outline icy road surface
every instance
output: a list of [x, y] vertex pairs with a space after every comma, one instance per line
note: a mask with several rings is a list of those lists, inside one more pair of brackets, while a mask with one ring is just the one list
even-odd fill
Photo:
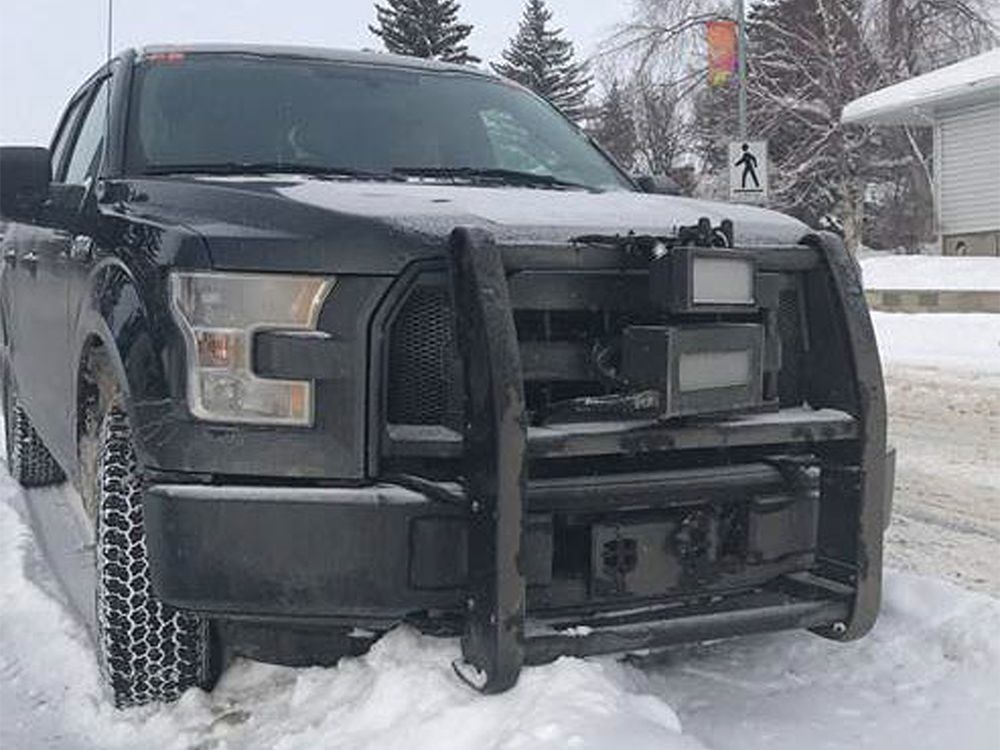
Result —
[[949, 579], [966, 587], [1000, 595], [1000, 314], [919, 314], [873, 313], [885, 370], [889, 418], [889, 441], [899, 450], [893, 516], [887, 539], [887, 560], [890, 566]]
[[855, 644], [836, 645], [804, 633], [785, 633], [687, 647], [628, 661], [567, 659], [525, 671], [517, 688], [501, 697], [481, 698], [457, 682], [449, 663], [459, 655], [457, 641], [427, 638], [402, 628], [385, 637], [367, 656], [343, 661], [334, 669], [291, 670], [242, 661], [232, 665], [213, 695], [192, 691], [175, 705], [115, 713], [102, 696], [89, 635], [65, 604], [27, 524], [25, 503], [75, 501], [69, 489], [22, 492], [0, 467], [0, 747], [4, 750], [227, 749], [477, 750], [551, 748], [794, 750], [840, 748], [994, 750], [1000, 747], [1000, 600], [938, 580], [944, 576], [969, 587], [1000, 594], [1000, 473], [997, 462], [1000, 397], [1000, 316], [964, 317], [949, 326], [938, 315], [925, 327], [921, 316], [879, 315], [875, 318], [887, 363], [891, 437], [901, 450], [895, 516], [888, 543], [889, 564], [923, 573], [888, 572], [882, 616], [872, 635]]

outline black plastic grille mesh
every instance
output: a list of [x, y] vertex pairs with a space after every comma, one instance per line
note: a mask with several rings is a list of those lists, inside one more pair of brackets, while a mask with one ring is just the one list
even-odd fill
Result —
[[400, 424], [429, 425], [443, 424], [458, 429], [464, 416], [461, 398], [462, 375], [453, 322], [450, 295], [445, 287], [419, 286], [412, 290], [392, 324], [390, 336], [388, 371], [388, 418], [391, 423]]
[[799, 294], [798, 289], [788, 289], [781, 292], [779, 300], [778, 319], [778, 326], [782, 352], [782, 364], [778, 379], [778, 387], [779, 401], [782, 406], [791, 406], [801, 404], [803, 400], [802, 381], [805, 362], [804, 341]]

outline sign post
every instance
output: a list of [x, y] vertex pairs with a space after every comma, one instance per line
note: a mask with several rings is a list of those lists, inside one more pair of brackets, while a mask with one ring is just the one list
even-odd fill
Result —
[[737, 202], [763, 204], [767, 202], [769, 189], [768, 172], [767, 141], [740, 140], [730, 143], [728, 151], [729, 165], [730, 201]]

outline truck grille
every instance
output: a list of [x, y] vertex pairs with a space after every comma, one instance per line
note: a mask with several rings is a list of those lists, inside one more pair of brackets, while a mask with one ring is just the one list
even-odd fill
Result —
[[[391, 326], [387, 378], [387, 418], [391, 424], [440, 425], [459, 430], [464, 420], [462, 369], [454, 327], [451, 296], [446, 288], [429, 282], [412, 288]], [[635, 314], [629, 317], [581, 310], [515, 310], [515, 320], [522, 346], [526, 404], [530, 416], [537, 417], [545, 413], [551, 404], [583, 396], [601, 396], [613, 391], [613, 384], [602, 383], [590, 363], [592, 346], [617, 339], [625, 324], [643, 320]], [[546, 357], [562, 359], [559, 373], [546, 372], [550, 367], [541, 359]], [[563, 353], [561, 357], [554, 347], [560, 347]]]
[[[648, 307], [640, 300], [635, 310], [597, 311], [585, 309], [515, 309], [515, 316], [524, 367], [526, 404], [532, 420], [547, 413], [551, 405], [584, 396], [601, 396], [621, 390], [612, 373], [619, 363], [618, 341], [625, 326], [664, 323], [664, 313]], [[426, 274], [411, 288], [390, 324], [386, 381], [386, 418], [390, 424], [419, 425], [442, 425], [460, 430], [464, 418], [462, 397], [463, 381], [447, 278], [442, 274]], [[776, 334], [780, 339], [782, 368], [777, 375], [777, 396], [782, 406], [800, 405], [804, 357], [804, 341], [798, 285], [790, 283], [780, 292]], [[607, 364], [612, 377], [599, 364]]]
[[420, 284], [412, 289], [392, 325], [389, 346], [387, 412], [389, 422], [397, 424], [461, 426], [463, 418], [461, 367], [457, 348], [450, 295], [446, 288], [440, 285]]
[[801, 404], [803, 400], [802, 386], [805, 363], [806, 345], [803, 322], [803, 311], [798, 288], [793, 287], [782, 291], [779, 298], [778, 317], [778, 332], [781, 343], [782, 358], [780, 371], [778, 375], [778, 393], [779, 403], [783, 406], [792, 406]]

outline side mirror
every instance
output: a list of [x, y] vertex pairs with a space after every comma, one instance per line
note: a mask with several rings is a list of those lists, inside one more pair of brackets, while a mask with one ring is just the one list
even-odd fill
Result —
[[638, 185], [643, 192], [654, 194], [677, 195], [683, 195], [683, 191], [678, 183], [671, 177], [667, 175], [640, 175], [635, 178]]
[[48, 197], [51, 179], [50, 155], [48, 149], [39, 147], [0, 147], [0, 218], [13, 221], [29, 221], [37, 217]]

